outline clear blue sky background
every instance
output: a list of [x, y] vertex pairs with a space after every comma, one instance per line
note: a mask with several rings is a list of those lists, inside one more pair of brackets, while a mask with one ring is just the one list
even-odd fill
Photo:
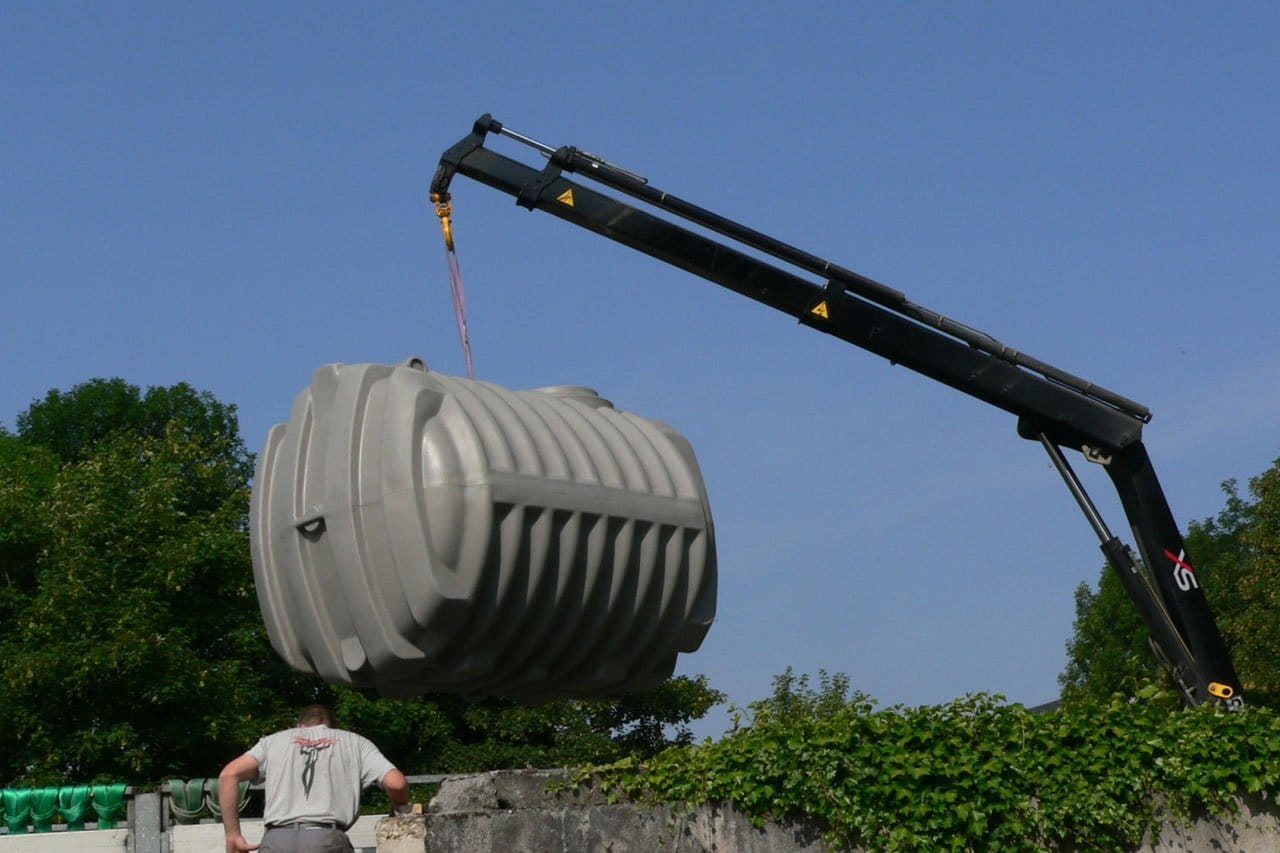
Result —
[[[0, 418], [7, 425], [38, 396], [98, 376], [120, 376], [142, 386], [186, 381], [238, 406], [244, 436], [255, 449], [320, 364], [424, 357], [438, 371], [463, 374], [440, 239], [425, 193], [438, 157], [483, 111], [549, 144], [576, 144], [642, 173], [659, 186], [893, 285], [921, 303], [1153, 407], [1147, 440], [1176, 514], [1184, 523], [1221, 509], [1220, 481], [1260, 474], [1280, 453], [1280, 345], [1276, 333], [1280, 219], [1280, 14], [1272, 4], [1165, 4], [533, 3], [413, 4], [6, 3], [0, 9], [0, 260], [2, 279]], [[719, 528], [721, 588], [717, 626], [681, 671], [705, 673], [740, 704], [762, 697], [782, 669], [842, 671], [885, 704], [940, 702], [970, 691], [993, 691], [1032, 705], [1055, 697], [1078, 583], [1096, 581], [1102, 562], [1093, 537], [1037, 445], [1016, 438], [1014, 419], [717, 288], [459, 179], [456, 224], [479, 376], [517, 389], [564, 382], [595, 386], [622, 407], [671, 422], [699, 451]], [[1125, 527], [1100, 471], [1083, 471], [1116, 531]], [[721, 712], [699, 730], [716, 734], [727, 719]]]

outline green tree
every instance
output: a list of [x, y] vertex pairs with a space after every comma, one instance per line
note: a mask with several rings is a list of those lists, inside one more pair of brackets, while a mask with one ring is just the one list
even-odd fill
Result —
[[1162, 678], [1161, 668], [1149, 645], [1147, 629], [1113, 568], [1105, 565], [1096, 590], [1083, 583], [1076, 588], [1074, 632], [1067, 644], [1068, 660], [1065, 671], [1059, 676], [1063, 700], [1069, 702], [1086, 697], [1098, 699], [1117, 693], [1131, 694], [1150, 681]]
[[[1249, 481], [1249, 497], [1242, 496], [1235, 481], [1224, 482], [1225, 507], [1214, 517], [1190, 524], [1186, 538], [1187, 550], [1196, 559], [1199, 576], [1250, 702], [1271, 704], [1280, 699], [1280, 661], [1274, 656], [1280, 642], [1280, 459], [1268, 470]], [[1105, 567], [1096, 590], [1083, 583], [1077, 590], [1074, 632], [1067, 645], [1068, 663], [1060, 678], [1064, 700], [1104, 698], [1116, 692], [1131, 694], [1145, 682], [1166, 678], [1148, 644], [1146, 629], [1111, 567]]]
[[1248, 697], [1254, 701], [1280, 705], [1280, 660], [1276, 653], [1280, 646], [1280, 459], [1272, 467], [1248, 482], [1252, 502], [1236, 501], [1241, 529], [1224, 567], [1230, 573], [1215, 585], [1224, 589], [1213, 591], [1211, 599], [1222, 612], [1222, 627]]
[[158, 438], [177, 428], [233, 466], [247, 479], [252, 476], [253, 459], [239, 435], [238, 419], [235, 406], [220, 402], [207, 392], [199, 392], [186, 383], [148, 388], [145, 392], [119, 378], [95, 378], [80, 384], [68, 391], [50, 390], [43, 399], [35, 402], [16, 418], [18, 435], [29, 444], [44, 446], [63, 461], [74, 462], [88, 456], [102, 441], [126, 432], [143, 437]]
[[41, 510], [57, 473], [58, 461], [53, 454], [41, 448], [31, 448], [20, 439], [0, 430], [0, 637], [12, 622], [11, 615], [36, 588], [36, 562], [42, 543], [44, 525]]
[[335, 712], [341, 724], [371, 735], [399, 764], [426, 772], [468, 772], [502, 768], [557, 767], [620, 759], [625, 756], [648, 757], [668, 747], [692, 742], [688, 722], [701, 718], [710, 708], [723, 700], [723, 695], [709, 687], [705, 678], [681, 676], [669, 680], [654, 690], [623, 697], [615, 701], [557, 701], [531, 706], [504, 699], [469, 700], [463, 697], [438, 695], [398, 700], [382, 699], [361, 691], [340, 688], [336, 692]]
[[4, 777], [9, 781], [48, 782], [104, 776], [130, 780], [151, 780], [185, 772], [190, 776], [237, 752], [258, 733], [282, 720], [292, 708], [314, 695], [315, 689], [270, 656], [257, 613], [245, 539], [246, 486], [235, 460], [175, 426], [158, 438], [122, 432], [58, 471], [40, 508], [43, 522], [35, 588], [11, 613], [0, 652], [0, 675], [4, 684]]
[[17, 417], [17, 435], [0, 434], [0, 678], [6, 689], [0, 694], [0, 782], [32, 782], [112, 776], [131, 780], [159, 778], [176, 769], [207, 766], [212, 752], [223, 752], [316, 691], [270, 656], [253, 598], [246, 542], [247, 485], [253, 461], [239, 438], [235, 409], [184, 384], [143, 391], [119, 379], [94, 379], [65, 392], [52, 391]]

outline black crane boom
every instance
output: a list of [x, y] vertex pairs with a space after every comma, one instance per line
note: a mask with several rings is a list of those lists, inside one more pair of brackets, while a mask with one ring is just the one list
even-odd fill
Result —
[[[1170, 667], [1190, 705], [1215, 700], [1235, 707], [1243, 703], [1242, 689], [1141, 438], [1151, 413], [1142, 405], [1004, 345], [992, 336], [913, 303], [897, 290], [658, 189], [641, 176], [571, 146], [551, 147], [513, 131], [486, 114], [475, 122], [471, 133], [443, 153], [431, 187], [433, 201], [447, 201], [452, 178], [461, 174], [514, 197], [521, 207], [544, 211], [797, 318], [800, 322], [888, 359], [1015, 415], [1020, 436], [1041, 442], [1096, 533], [1108, 562], [1115, 568], [1150, 631], [1154, 648]], [[1102, 463], [1117, 490], [1140, 551], [1141, 565], [1105, 524], [1062, 453], [1062, 447], [1082, 452], [1090, 461]], [[565, 177], [565, 172], [581, 176], [783, 263], [785, 268]], [[500, 134], [532, 147], [549, 159], [541, 170], [483, 147], [489, 134]]]

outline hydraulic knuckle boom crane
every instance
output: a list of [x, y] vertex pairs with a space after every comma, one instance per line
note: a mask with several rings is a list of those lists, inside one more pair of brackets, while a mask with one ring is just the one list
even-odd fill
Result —
[[[1234, 708], [1244, 703], [1241, 686], [1142, 440], [1142, 428], [1152, 417], [1146, 407], [1011, 348], [987, 334], [911, 302], [902, 292], [655, 188], [644, 177], [572, 146], [551, 147], [504, 126], [487, 114], [476, 120], [470, 133], [443, 153], [431, 186], [432, 201], [447, 204], [451, 179], [460, 174], [513, 196], [520, 207], [542, 211], [613, 240], [797, 318], [803, 324], [867, 350], [1015, 415], [1019, 436], [1040, 442], [1100, 541], [1102, 550], [1147, 625], [1154, 649], [1170, 668], [1189, 705], [1213, 700]], [[1109, 529], [1064, 455], [1063, 449], [1074, 450], [1104, 467], [1117, 492], [1137, 542], [1140, 560]], [[568, 178], [572, 173], [698, 226], [823, 280], [821, 284]], [[502, 135], [539, 151], [549, 162], [538, 169], [484, 147], [488, 135]]]

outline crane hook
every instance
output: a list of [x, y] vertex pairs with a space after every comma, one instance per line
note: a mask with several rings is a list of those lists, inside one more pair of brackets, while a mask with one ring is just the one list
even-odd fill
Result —
[[435, 205], [435, 212], [440, 220], [446, 247], [449, 252], [454, 252], [453, 233], [451, 219], [452, 212], [451, 199], [449, 193], [432, 193], [430, 198]]

